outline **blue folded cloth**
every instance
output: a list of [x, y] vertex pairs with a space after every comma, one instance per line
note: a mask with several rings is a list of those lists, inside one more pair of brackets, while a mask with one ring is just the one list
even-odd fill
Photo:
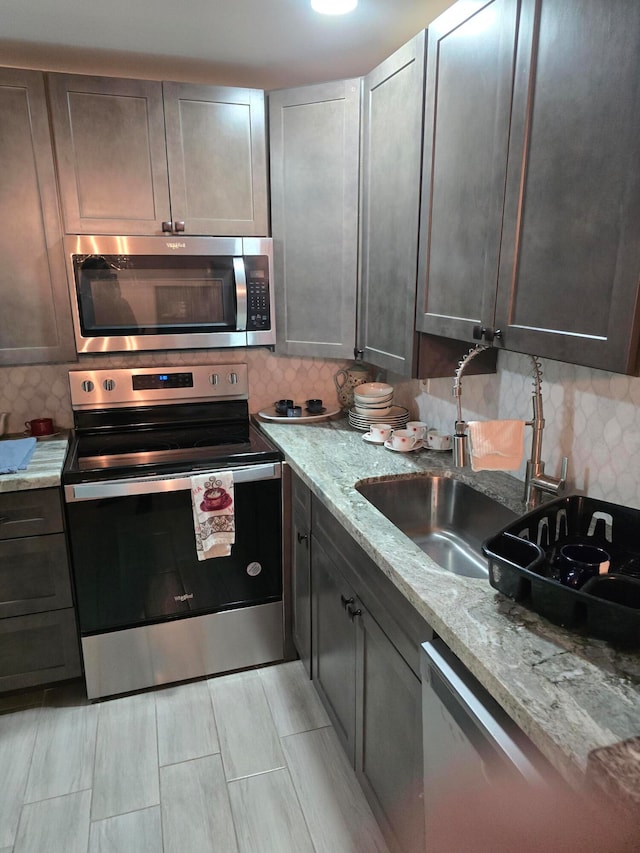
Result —
[[35, 450], [37, 443], [36, 438], [29, 437], [22, 439], [0, 441], [0, 473], [15, 473], [20, 470], [25, 470]]

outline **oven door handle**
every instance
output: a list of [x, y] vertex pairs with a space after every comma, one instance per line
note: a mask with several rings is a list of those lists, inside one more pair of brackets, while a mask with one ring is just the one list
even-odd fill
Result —
[[247, 327], [247, 292], [245, 262], [243, 257], [234, 257], [233, 262], [235, 283], [237, 312], [236, 319], [236, 331], [246, 331]]
[[[207, 472], [193, 472], [192, 475], [183, 473], [174, 475], [125, 479], [121, 480], [65, 485], [64, 490], [66, 503], [122, 497], [143, 494], [191, 490], [191, 477]], [[233, 473], [234, 484], [250, 483], [264, 480], [281, 479], [281, 463], [266, 464], [221, 470]]]

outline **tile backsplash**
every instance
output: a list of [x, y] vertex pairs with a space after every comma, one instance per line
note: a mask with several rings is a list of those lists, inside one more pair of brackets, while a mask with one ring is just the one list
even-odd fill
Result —
[[[545, 422], [543, 456], [548, 474], [558, 475], [562, 455], [569, 456], [569, 490], [640, 509], [640, 379], [544, 359], [542, 388]], [[26, 420], [41, 416], [52, 417], [59, 427], [70, 428], [72, 423], [67, 374], [70, 369], [131, 366], [172, 366], [247, 362], [249, 370], [250, 412], [259, 412], [283, 396], [301, 403], [312, 397], [320, 397], [329, 405], [338, 407], [333, 375], [346, 363], [341, 361], [279, 356], [265, 349], [167, 352], [135, 356], [124, 355], [82, 357], [79, 363], [0, 368], [0, 411], [9, 411], [8, 432], [22, 432]], [[516, 418], [529, 420], [532, 416], [531, 393], [533, 388], [530, 357], [501, 351], [496, 374], [462, 377], [463, 418], [468, 419]], [[388, 379], [396, 387], [395, 403], [406, 406], [411, 414], [442, 430], [452, 431], [457, 408], [452, 395], [453, 376], [425, 381], [407, 381], [389, 374]], [[531, 432], [527, 428], [525, 450], [529, 453]], [[524, 480], [524, 464], [516, 475]]]
[[10, 412], [6, 431], [13, 433], [23, 432], [25, 421], [38, 417], [51, 417], [59, 428], [71, 428], [73, 424], [68, 382], [68, 371], [84, 368], [171, 366], [230, 363], [247, 363], [249, 372], [249, 409], [254, 413], [271, 406], [276, 399], [290, 398], [301, 404], [308, 398], [322, 398], [326, 405], [338, 408], [337, 394], [333, 379], [334, 373], [346, 364], [341, 361], [277, 356], [266, 349], [249, 349], [245, 350], [165, 352], [135, 356], [123, 355], [81, 357], [79, 363], [36, 365], [0, 368], [0, 411]]
[[[543, 373], [542, 390], [545, 425], [542, 454], [548, 474], [558, 476], [562, 455], [569, 458], [568, 486], [570, 491], [584, 493], [592, 497], [640, 509], [640, 379], [541, 358]], [[502, 351], [498, 359], [498, 372], [492, 375], [462, 376], [462, 405], [464, 419], [531, 419], [533, 382], [530, 357]], [[435, 428], [453, 431], [457, 407], [452, 394], [453, 377], [426, 381], [396, 382], [396, 400]], [[530, 455], [531, 431], [528, 427], [525, 433], [525, 455]], [[516, 476], [524, 480], [524, 463]]]

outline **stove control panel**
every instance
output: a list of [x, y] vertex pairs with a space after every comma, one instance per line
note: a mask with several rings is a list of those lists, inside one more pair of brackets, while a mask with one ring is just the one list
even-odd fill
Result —
[[144, 403], [164, 403], [168, 405], [182, 402], [220, 400], [248, 400], [248, 369], [246, 364], [216, 364], [183, 367], [178, 371], [172, 368], [146, 368], [79, 370], [69, 372], [72, 409], [77, 410], [133, 405]]

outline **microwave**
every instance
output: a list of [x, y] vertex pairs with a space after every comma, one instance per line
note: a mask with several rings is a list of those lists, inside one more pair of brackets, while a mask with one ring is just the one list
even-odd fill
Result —
[[272, 240], [267, 238], [202, 237], [166, 237], [75, 236], [64, 239], [76, 346], [78, 354], [90, 353], [259, 346], [273, 346], [275, 342], [275, 312], [272, 272]]

